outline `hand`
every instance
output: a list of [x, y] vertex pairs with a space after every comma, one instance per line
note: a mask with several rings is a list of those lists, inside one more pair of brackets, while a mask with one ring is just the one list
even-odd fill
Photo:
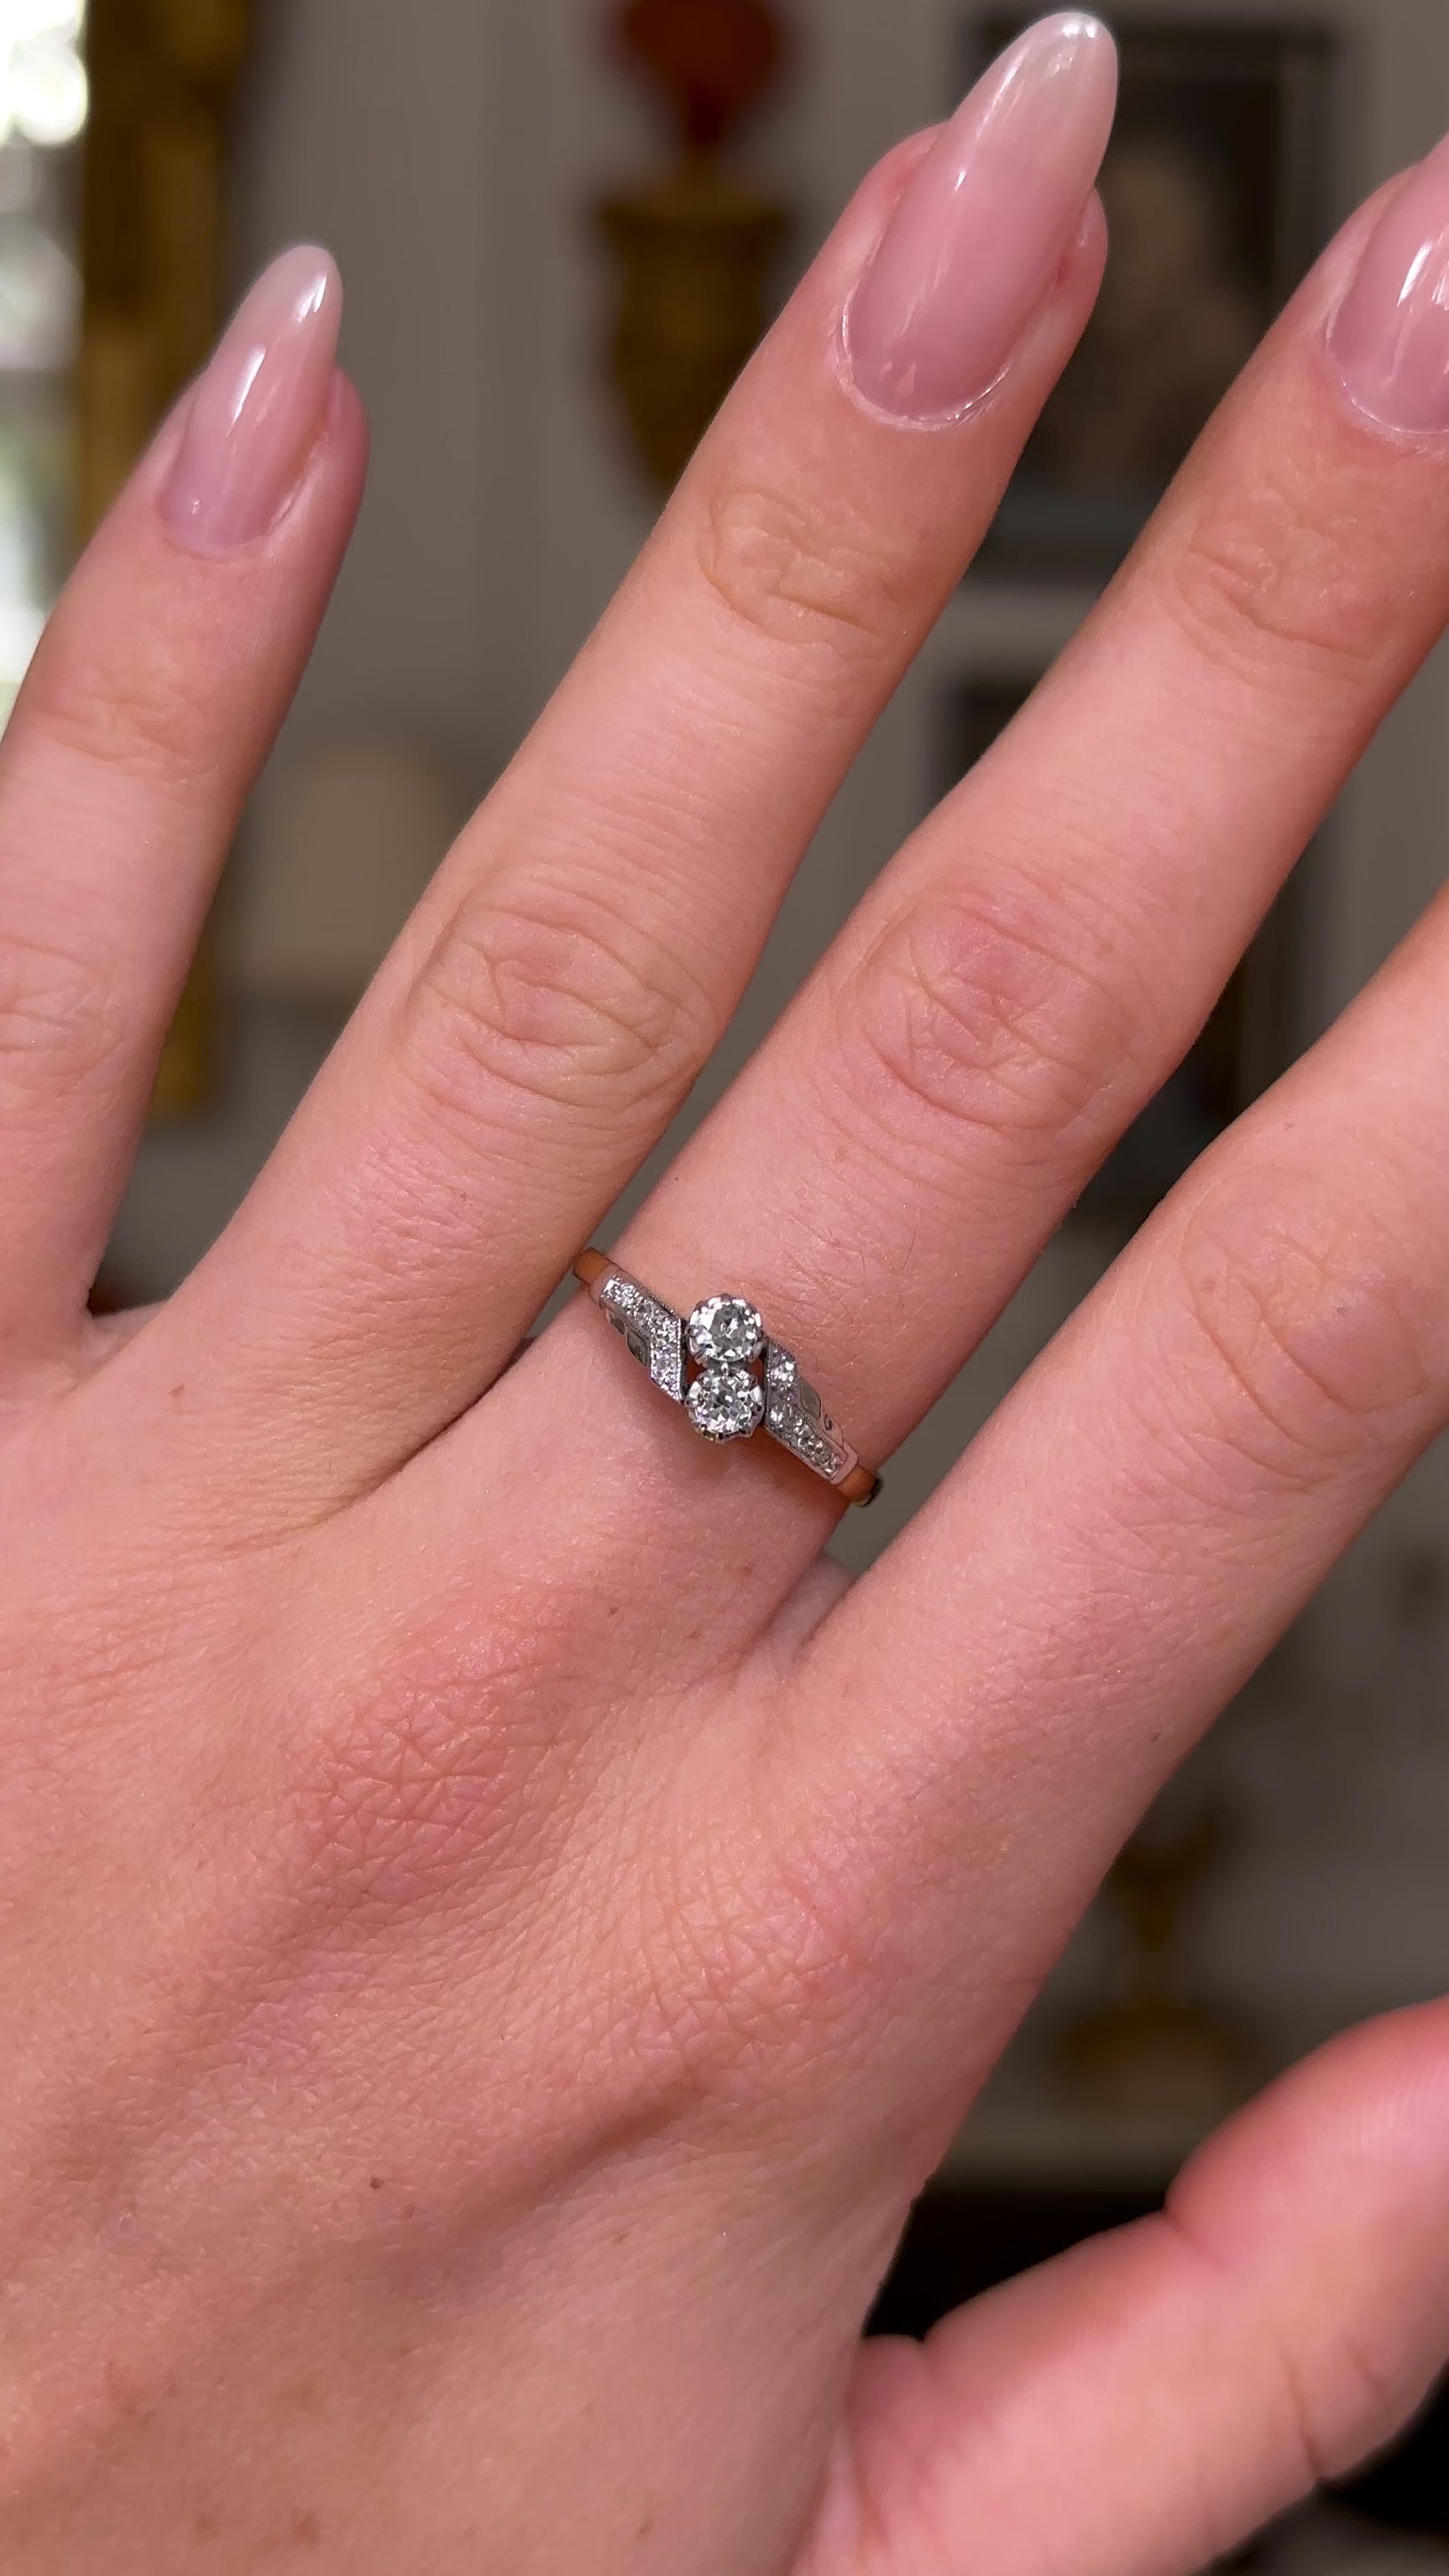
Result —
[[[789, 877], [852, 756], [966, 564], [1097, 289], [1105, 245], [1091, 187], [1112, 110], [1108, 40], [1078, 18], [1033, 36], [942, 139], [910, 143], [869, 181], [704, 449], [602, 631], [448, 863], [246, 1208], [166, 1311], [114, 1327], [84, 1313], [166, 1025], [239, 806], [285, 707], [349, 530], [364, 467], [358, 403], [334, 369], [337, 282], [318, 255], [273, 270], [75, 576], [0, 752], [4, 1432], [0, 2552], [9, 2576], [241, 2571], [857, 2576], [1156, 2576], [1197, 2566], [1401, 2423], [1449, 2349], [1449, 2018], [1431, 2010], [1355, 2037], [1283, 2085], [1188, 2168], [1165, 2216], [977, 2305], [919, 2350], [857, 2345], [907, 2209], [1125, 1835], [1449, 1411], [1449, 921], [1441, 906], [1337, 1032], [1178, 1191], [905, 1538], [853, 1592], [821, 1559], [836, 1500], [774, 1448], [706, 1449], [583, 1300], [511, 1371], [517, 1344], [667, 1122], [734, 1009]], [[1441, 155], [1349, 227], [1248, 374], [1095, 619], [998, 749], [892, 864], [785, 1022], [632, 1227], [621, 1257], [677, 1305], [738, 1285], [797, 1350], [869, 1460], [886, 1459], [963, 1362], [1093, 1171], [1185, 1051], [1282, 878], [1449, 611], [1449, 163]]]

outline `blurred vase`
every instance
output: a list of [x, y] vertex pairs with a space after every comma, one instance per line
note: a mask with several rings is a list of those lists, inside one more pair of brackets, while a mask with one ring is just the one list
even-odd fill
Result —
[[1190, 1785], [1178, 1785], [1123, 1853], [1107, 1881], [1104, 1896], [1116, 1948], [1115, 1994], [1071, 2024], [1058, 2038], [1059, 2067], [1075, 2097], [1099, 2111], [1120, 2115], [1171, 2115], [1196, 2122], [1205, 2130], [1227, 2116], [1250, 2095], [1263, 2072], [1257, 2039], [1198, 1992], [1188, 1928], [1195, 1901], [1233, 1846], [1234, 1828], [1222, 1809], [1211, 1804], [1192, 1812]]
[[726, 159], [729, 141], [778, 76], [784, 50], [782, 30], [764, 0], [633, 0], [614, 17], [616, 38], [632, 67], [650, 78], [667, 105], [677, 140], [677, 165], [658, 181], [608, 196], [597, 211], [620, 268], [620, 302], [611, 347], [611, 376], [625, 408], [638, 458], [656, 489], [671, 489], [761, 337], [768, 319], [771, 267], [789, 229], [789, 210], [730, 174]]
[[452, 772], [425, 751], [407, 742], [354, 740], [328, 745], [264, 783], [256, 801], [226, 943], [230, 978], [247, 993], [322, 1008], [350, 1004], [364, 991], [466, 819], [470, 799]]

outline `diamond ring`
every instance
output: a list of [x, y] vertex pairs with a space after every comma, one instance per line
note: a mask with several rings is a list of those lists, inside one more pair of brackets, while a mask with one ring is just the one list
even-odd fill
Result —
[[864, 1467], [788, 1350], [770, 1338], [758, 1310], [741, 1296], [715, 1295], [705, 1301], [687, 1318], [681, 1317], [598, 1250], [582, 1254], [574, 1273], [659, 1390], [684, 1409], [698, 1434], [716, 1445], [749, 1439], [762, 1430], [853, 1505], [868, 1507], [880, 1492], [880, 1479]]

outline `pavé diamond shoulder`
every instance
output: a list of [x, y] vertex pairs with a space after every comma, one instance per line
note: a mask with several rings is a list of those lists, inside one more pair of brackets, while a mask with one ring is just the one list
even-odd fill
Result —
[[722, 1294], [708, 1298], [685, 1320], [601, 1253], [592, 1250], [581, 1257], [574, 1273], [658, 1388], [685, 1411], [696, 1432], [715, 1445], [750, 1439], [762, 1430], [850, 1502], [864, 1507], [879, 1494], [879, 1479], [864, 1467], [790, 1351], [770, 1339], [759, 1311], [742, 1296]]

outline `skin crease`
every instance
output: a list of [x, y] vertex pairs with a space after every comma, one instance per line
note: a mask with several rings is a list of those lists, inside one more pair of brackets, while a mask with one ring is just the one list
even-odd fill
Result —
[[[1060, 269], [989, 401], [929, 433], [854, 397], [840, 317], [933, 139], [875, 173], [724, 415], [599, 637], [447, 865], [246, 1210], [166, 1310], [117, 1330], [83, 1315], [174, 998], [240, 803], [289, 702], [359, 501], [366, 445], [356, 398], [333, 374], [301, 479], [244, 545], [193, 544], [217, 412], [181, 409], [75, 577], [0, 752], [0, 1707], [0, 2563], [14, 2576], [157, 2576], [299, 2567], [427, 2576], [956, 2576], [1165, 2576], [1199, 2567], [1405, 2421], [1449, 2352], [1449, 2021], [1438, 2007], [1359, 2033], [1289, 2079], [1203, 2151], [1161, 2218], [977, 2305], [918, 2352], [857, 2344], [910, 2203], [1142, 1809], [1449, 1414], [1449, 1194], [1441, 1169], [1449, 926], [1442, 904], [1331, 1039], [1178, 1192], [901, 1544], [853, 1591], [818, 1560], [835, 1507], [781, 1457], [697, 1445], [582, 1306], [503, 1376], [523, 1329], [661, 1130], [733, 1004], [819, 812], [972, 552], [1101, 278], [1101, 218], [1072, 209]], [[1398, 191], [1337, 243], [1208, 436], [1129, 571], [1019, 727], [894, 864], [771, 1045], [638, 1220], [625, 1256], [681, 1303], [731, 1280], [788, 1328], [868, 1454], [886, 1457], [965, 1358], [1105, 1151], [1179, 1055], [1340, 781], [1449, 618], [1449, 486], [1443, 440], [1384, 434], [1334, 375], [1328, 327]], [[265, 379], [272, 452], [291, 450], [281, 359]], [[225, 494], [260, 491], [227, 447]]]

